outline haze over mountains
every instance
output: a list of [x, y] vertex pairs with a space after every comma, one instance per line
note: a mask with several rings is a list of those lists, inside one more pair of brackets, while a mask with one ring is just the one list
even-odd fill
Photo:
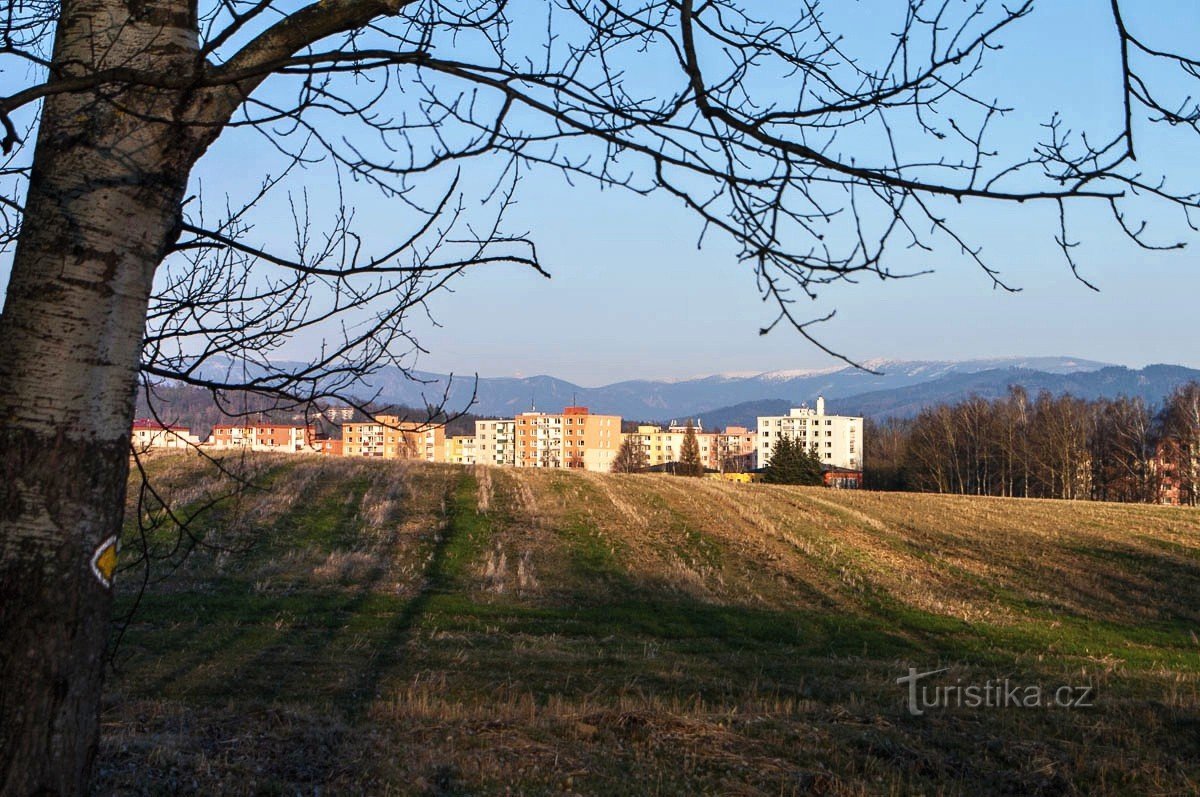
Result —
[[1157, 403], [1178, 384], [1200, 379], [1200, 370], [1170, 365], [1153, 365], [1139, 370], [1071, 357], [1017, 357], [966, 361], [869, 361], [863, 364], [881, 373], [873, 374], [849, 367], [811, 370], [774, 371], [750, 375], [726, 374], [680, 380], [629, 380], [599, 387], [584, 387], [551, 376], [515, 377], [479, 377], [417, 372], [422, 384], [408, 379], [397, 369], [386, 369], [372, 376], [367, 388], [379, 394], [379, 401], [417, 407], [439, 402], [444, 393], [450, 397], [446, 408], [484, 415], [507, 416], [533, 408], [554, 411], [571, 404], [585, 405], [597, 412], [621, 414], [624, 418], [662, 421], [699, 416], [706, 426], [752, 423], [756, 415], [777, 413], [824, 395], [830, 412], [873, 416], [910, 415], [933, 403], [958, 400], [974, 393], [988, 398], [1003, 395], [1011, 384], [1019, 384], [1032, 393], [1044, 390], [1090, 398], [1121, 395], [1139, 396]]

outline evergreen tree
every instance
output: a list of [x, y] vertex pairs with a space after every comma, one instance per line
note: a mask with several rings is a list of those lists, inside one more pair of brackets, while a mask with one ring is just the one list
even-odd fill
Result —
[[634, 442], [631, 437], [626, 436], [619, 447], [611, 469], [612, 473], [641, 473], [647, 466], [647, 459], [646, 454], [639, 442]]
[[823, 484], [820, 458], [815, 450], [809, 450], [801, 443], [794, 442], [788, 436], [783, 436], [778, 441], [765, 470], [764, 481], [775, 484], [809, 485], [813, 486]]
[[676, 471], [677, 475], [697, 477], [702, 476], [705, 470], [701, 459], [699, 446], [694, 427], [689, 419], [681, 449], [679, 466]]

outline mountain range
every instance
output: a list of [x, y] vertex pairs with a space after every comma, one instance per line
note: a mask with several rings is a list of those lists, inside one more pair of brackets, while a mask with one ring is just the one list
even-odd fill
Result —
[[1043, 390], [1092, 398], [1121, 395], [1139, 396], [1157, 403], [1177, 385], [1200, 378], [1200, 370], [1171, 365], [1151, 365], [1139, 370], [1073, 357], [1017, 357], [963, 361], [918, 361], [872, 360], [863, 364], [877, 374], [850, 367], [824, 369], [771, 371], [753, 374], [722, 374], [689, 379], [629, 380], [598, 387], [583, 387], [553, 376], [511, 377], [467, 377], [416, 371], [417, 382], [395, 369], [381, 369], [363, 385], [364, 394], [378, 395], [378, 401], [414, 407], [437, 404], [447, 395], [447, 410], [467, 410], [477, 415], [508, 416], [532, 409], [555, 411], [572, 404], [588, 406], [593, 412], [619, 414], [625, 418], [654, 421], [699, 417], [706, 427], [752, 424], [758, 414], [775, 414], [824, 395], [829, 412], [877, 417], [913, 415], [927, 405], [964, 398], [972, 394], [993, 398], [1004, 394], [1010, 385], [1020, 385], [1033, 394]]

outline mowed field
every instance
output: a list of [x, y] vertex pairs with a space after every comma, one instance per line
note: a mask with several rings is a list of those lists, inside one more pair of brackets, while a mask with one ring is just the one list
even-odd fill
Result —
[[[1200, 788], [1200, 511], [1179, 508], [838, 491], [687, 479], [260, 456], [226, 464], [250, 470], [260, 488], [218, 503], [192, 524], [205, 543], [180, 563], [159, 562], [117, 650], [105, 701], [96, 793], [309, 794], [717, 794], [721, 795], [858, 794], [1192, 794]], [[986, 684], [1090, 687], [1086, 707], [933, 707], [914, 717], [906, 708], [907, 688], [895, 682], [911, 668], [948, 670], [921, 682], [932, 686]], [[229, 484], [193, 456], [152, 460], [153, 485], [183, 515], [196, 511]], [[142, 582], [139, 570], [120, 576], [118, 610], [131, 609]], [[145, 533], [156, 553], [171, 554], [177, 535], [167, 526]], [[128, 562], [142, 534], [130, 520], [123, 555]]]

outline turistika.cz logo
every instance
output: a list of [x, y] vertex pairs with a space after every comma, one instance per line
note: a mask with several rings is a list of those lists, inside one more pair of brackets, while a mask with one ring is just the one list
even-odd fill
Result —
[[1072, 709], [1093, 707], [1094, 687], [1089, 685], [1065, 685], [1047, 688], [1037, 684], [1020, 684], [1007, 678], [1000, 680], [989, 679], [982, 683], [963, 683], [961, 679], [952, 684], [938, 683], [920, 683], [924, 679], [947, 672], [949, 667], [922, 672], [910, 667], [907, 675], [896, 679], [896, 684], [908, 686], [907, 707], [912, 716], [920, 716], [930, 709], [959, 708], [983, 709], [1006, 708], [1059, 708]]

